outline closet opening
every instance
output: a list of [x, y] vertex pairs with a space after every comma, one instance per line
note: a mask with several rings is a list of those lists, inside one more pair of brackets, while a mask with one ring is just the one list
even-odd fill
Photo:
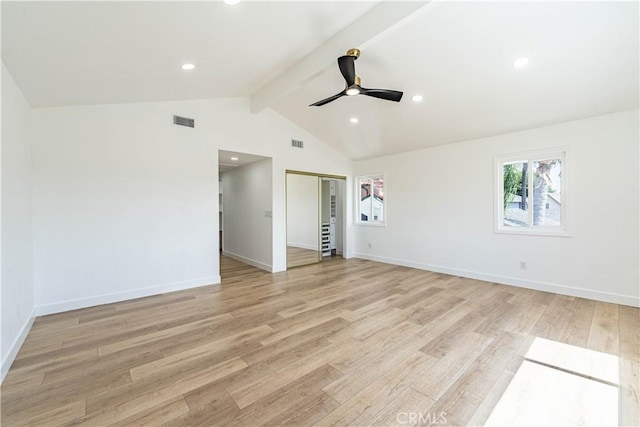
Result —
[[286, 264], [288, 268], [312, 264], [343, 256], [346, 236], [345, 231], [346, 177], [288, 170], [286, 174]]

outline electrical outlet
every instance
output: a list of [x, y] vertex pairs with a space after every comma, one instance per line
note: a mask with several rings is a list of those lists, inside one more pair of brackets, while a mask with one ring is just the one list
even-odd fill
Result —
[[372, 244], [370, 241], [368, 244], [368, 248], [372, 249], [370, 248], [372, 248]]
[[527, 262], [525, 261], [520, 261], [520, 269], [523, 270], [527, 270]]

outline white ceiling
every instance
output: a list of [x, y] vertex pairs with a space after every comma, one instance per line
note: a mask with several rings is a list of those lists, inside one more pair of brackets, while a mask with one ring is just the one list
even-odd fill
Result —
[[[376, 2], [243, 2], [236, 6], [228, 6], [219, 1], [131, 1], [12, 2], [2, 1], [2, 58], [33, 107], [46, 106], [139, 102], [248, 96], [372, 7]], [[197, 68], [186, 73], [179, 67], [184, 63], [195, 63]]]
[[[218, 155], [219, 172], [221, 173], [259, 161], [269, 159], [266, 157], [244, 153], [223, 150], [219, 150]], [[238, 159], [233, 161], [233, 158]]]
[[[360, 96], [343, 98], [321, 107], [302, 107], [341, 91], [344, 84], [336, 65], [274, 106], [276, 110], [328, 143], [356, 158], [363, 158], [505, 133], [580, 118], [638, 107], [639, 54], [638, 3], [586, 2], [535, 2], [527, 3], [489, 2], [452, 2], [437, 5], [385, 38], [364, 50], [356, 63], [356, 70], [363, 80], [362, 86], [402, 90], [406, 93], [400, 104]], [[511, 62], [522, 55], [530, 58], [529, 66], [514, 70]], [[421, 104], [412, 103], [411, 95], [421, 93], [424, 98]], [[348, 121], [351, 116], [357, 116], [360, 122], [355, 126]]]
[[[422, 7], [422, 3], [330, 2], [245, 2], [233, 8], [216, 1], [204, 2], [2, 2], [2, 59], [33, 106], [45, 106], [154, 101], [239, 96], [263, 95], [260, 101], [354, 159], [365, 158], [498, 134], [638, 107], [639, 45], [638, 2], [441, 2]], [[341, 91], [344, 84], [334, 60], [352, 46], [363, 48], [355, 67], [365, 87], [404, 90], [405, 96], [399, 104], [362, 96], [343, 98], [320, 108], [307, 105]], [[510, 64], [519, 56], [529, 56], [531, 64], [517, 71]], [[193, 62], [198, 67], [189, 73], [179, 69], [183, 62]], [[415, 92], [425, 97], [419, 105], [410, 100]], [[348, 121], [354, 115], [360, 119], [356, 126]]]

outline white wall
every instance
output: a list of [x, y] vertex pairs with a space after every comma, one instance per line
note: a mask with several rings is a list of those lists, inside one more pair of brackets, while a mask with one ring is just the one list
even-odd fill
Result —
[[[347, 157], [320, 141], [286, 119], [271, 110], [265, 110], [256, 115], [250, 115], [248, 99], [230, 99], [226, 100], [211, 101], [222, 105], [214, 111], [216, 119], [213, 123], [216, 143], [220, 144], [220, 149], [254, 154], [272, 158], [273, 162], [273, 272], [286, 271], [285, 170], [293, 170], [347, 176], [347, 196], [349, 201], [353, 197], [351, 181], [351, 162]], [[348, 238], [344, 256], [348, 258], [353, 255], [353, 242], [352, 235], [353, 225], [352, 204], [348, 204], [345, 228]], [[304, 149], [291, 148], [291, 138], [304, 141]]]
[[2, 129], [1, 152], [1, 252], [1, 352], [2, 362], [1, 379], [5, 376], [23, 341], [27, 334], [34, 317], [34, 294], [32, 254], [33, 250], [32, 201], [32, 185], [31, 148], [28, 133], [30, 107], [8, 71], [2, 63]]
[[245, 262], [268, 271], [272, 271], [273, 248], [272, 243], [273, 228], [271, 218], [266, 212], [272, 213], [272, 159], [266, 159], [227, 171], [222, 174], [223, 196], [223, 225], [224, 253]]
[[[371, 259], [565, 294], [639, 306], [639, 217], [638, 111], [634, 110], [565, 123], [536, 129], [357, 162], [354, 166], [354, 176], [382, 172], [386, 173], [385, 202], [387, 206], [387, 227], [355, 226], [356, 256]], [[493, 230], [494, 196], [493, 174], [494, 156], [556, 146], [570, 146], [568, 169], [569, 222], [572, 238], [494, 234]], [[526, 271], [518, 269], [521, 259], [529, 264]]]
[[[235, 98], [197, 101], [33, 109], [35, 276], [38, 313], [47, 313], [217, 282], [219, 278], [218, 253], [218, 194], [217, 151], [221, 149], [272, 157], [273, 209], [272, 269], [277, 272], [285, 269], [284, 185], [285, 169], [345, 174], [351, 169], [351, 161], [268, 109], [257, 115], [250, 114], [248, 99]], [[196, 119], [196, 129], [175, 126], [171, 123], [173, 113]], [[305, 148], [301, 150], [289, 147], [291, 138], [305, 140]]]
[[123, 105], [73, 108], [35, 109], [33, 130], [35, 189], [34, 197], [35, 239], [35, 276], [37, 303], [41, 314], [218, 282], [217, 247], [218, 202], [217, 151], [206, 134], [200, 131], [171, 125], [171, 106]]
[[287, 225], [287, 245], [289, 246], [318, 251], [319, 247], [319, 178], [316, 176], [312, 176], [296, 174], [287, 174], [286, 190], [287, 192], [287, 209], [286, 213]]

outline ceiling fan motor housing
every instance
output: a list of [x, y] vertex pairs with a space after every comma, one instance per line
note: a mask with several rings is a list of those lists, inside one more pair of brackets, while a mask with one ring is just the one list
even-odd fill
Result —
[[360, 50], [356, 48], [351, 48], [353, 49], [349, 49], [346, 54], [347, 56], [351, 56], [357, 59], [360, 55]]

